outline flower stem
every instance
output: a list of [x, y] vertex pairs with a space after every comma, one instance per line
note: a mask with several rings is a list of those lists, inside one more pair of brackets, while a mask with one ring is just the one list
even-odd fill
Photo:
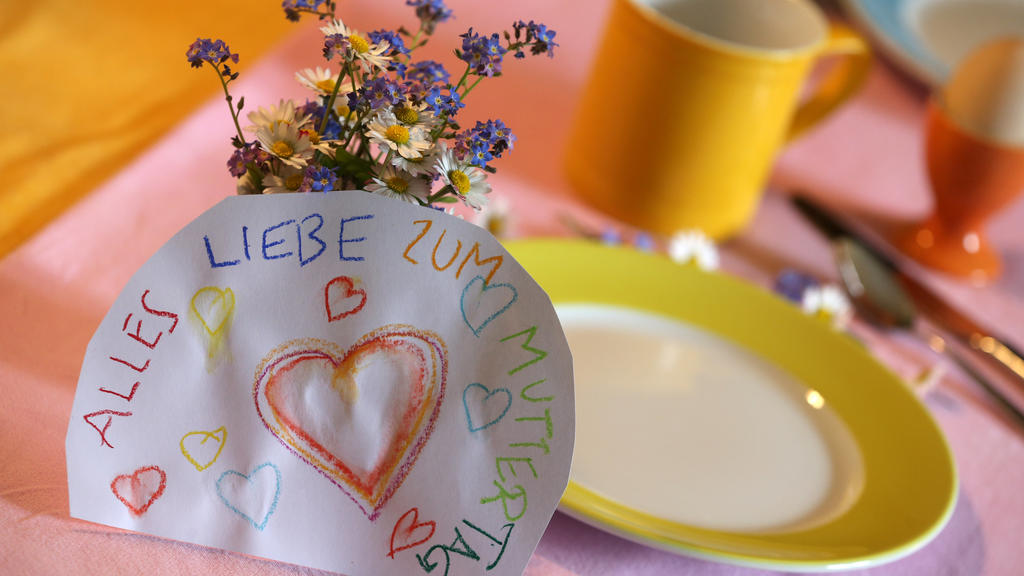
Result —
[[466, 68], [458, 82], [453, 89], [456, 91], [462, 86], [470, 72], [470, 66], [471, 65], [467, 64]]
[[465, 91], [465, 92], [461, 94], [461, 99], [465, 99], [468, 94], [482, 81], [484, 77], [482, 76], [476, 79]]
[[[335, 84], [326, 107], [318, 129], [318, 134], [323, 134], [325, 130], [330, 114], [336, 100], [343, 79], [340, 76], [338, 80]], [[345, 69], [347, 74], [351, 75], [352, 73], [350, 61], [346, 61]], [[354, 91], [355, 81], [354, 76], [352, 76], [353, 89]]]
[[221, 83], [225, 96], [226, 101], [234, 123], [240, 143], [244, 144], [246, 141], [240, 126], [238, 119], [237, 112], [232, 102], [233, 98], [230, 93], [226, 82], [219, 66], [214, 65], [213, 68]]
[[427, 203], [430, 204], [446, 196], [450, 193], [454, 193], [454, 188], [450, 184], [446, 185], [437, 192], [427, 198]]

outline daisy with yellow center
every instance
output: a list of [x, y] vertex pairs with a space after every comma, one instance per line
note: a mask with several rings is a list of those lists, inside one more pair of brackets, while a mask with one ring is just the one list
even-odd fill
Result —
[[668, 250], [669, 257], [675, 262], [682, 265], [694, 265], [699, 268], [706, 271], [716, 270], [719, 265], [719, 255], [716, 247], [712, 240], [705, 235], [702, 231], [694, 229], [677, 232], [669, 241]]
[[299, 129], [299, 133], [300, 137], [308, 138], [311, 148], [327, 155], [333, 157], [335, 153], [334, 151], [336, 146], [343, 144], [336, 140], [322, 140], [318, 132], [311, 126], [307, 126]]
[[392, 111], [399, 122], [408, 127], [417, 126], [429, 132], [438, 124], [438, 119], [428, 107], [426, 103], [415, 104], [408, 100], [394, 107]]
[[804, 291], [801, 302], [804, 313], [821, 319], [830, 323], [836, 330], [842, 330], [847, 326], [852, 316], [852, 309], [849, 301], [839, 288], [833, 285], [811, 286]]
[[486, 181], [486, 176], [483, 170], [466, 162], [460, 161], [456, 156], [453, 150], [449, 149], [444, 142], [440, 142], [438, 156], [435, 167], [442, 180], [454, 190], [457, 196], [474, 209], [479, 211], [487, 204], [487, 194], [491, 192], [491, 187]]
[[305, 170], [288, 166], [283, 166], [277, 175], [273, 174], [268, 175], [263, 178], [264, 194], [289, 193], [299, 191], [305, 179]]
[[[302, 85], [321, 95], [329, 96], [333, 91], [339, 78], [328, 69], [317, 67], [314, 69], [310, 67], [295, 73], [297, 81]], [[348, 87], [346, 82], [345, 88]]]
[[263, 128], [272, 128], [280, 124], [290, 125], [303, 124], [308, 118], [308, 116], [297, 116], [294, 102], [290, 100], [283, 100], [283, 98], [277, 106], [271, 106], [269, 110], [261, 107], [254, 111], [249, 113], [247, 117], [252, 124], [246, 129], [251, 132], [256, 132]]
[[330, 24], [321, 28], [321, 32], [326, 36], [338, 34], [345, 36], [348, 41], [351, 53], [354, 58], [360, 61], [364, 70], [375, 67], [385, 70], [391, 57], [384, 54], [390, 50], [390, 45], [386, 40], [376, 44], [371, 42], [360, 32], [344, 25], [340, 19], [336, 19]]
[[313, 155], [313, 149], [309, 138], [306, 132], [300, 131], [298, 127], [294, 125], [280, 123], [270, 127], [261, 127], [257, 132], [256, 137], [263, 149], [287, 165], [298, 168], [305, 167]]
[[426, 131], [417, 126], [410, 127], [402, 124], [391, 110], [383, 110], [374, 117], [367, 125], [366, 136], [382, 149], [388, 149], [407, 159], [416, 159], [423, 157], [423, 152], [429, 149], [431, 145]]
[[344, 127], [350, 127], [355, 125], [357, 121], [357, 113], [349, 107], [347, 103], [347, 99], [339, 96], [336, 100], [334, 106], [334, 110], [339, 120], [340, 124]]
[[392, 166], [384, 166], [365, 188], [367, 191], [387, 197], [396, 198], [415, 204], [419, 204], [429, 196], [430, 189], [428, 183], [424, 179], [396, 169]]
[[437, 159], [437, 149], [432, 147], [422, 153], [421, 157], [411, 159], [398, 155], [394, 155], [391, 163], [398, 169], [416, 176], [420, 176], [432, 173]]
[[510, 223], [511, 219], [509, 206], [507, 201], [501, 197], [497, 197], [483, 209], [477, 213], [473, 222], [478, 226], [487, 230], [496, 237], [500, 238], [508, 235], [511, 229]]

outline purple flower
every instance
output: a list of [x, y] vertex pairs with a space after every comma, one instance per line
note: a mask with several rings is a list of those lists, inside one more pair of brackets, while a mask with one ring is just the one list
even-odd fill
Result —
[[[556, 32], [547, 28], [543, 23], [536, 23], [532, 20], [528, 23], [521, 20], [513, 24], [514, 35], [517, 44], [522, 43], [529, 47], [531, 54], [536, 55], [545, 53], [550, 57], [554, 56], [554, 48], [558, 46], [554, 41]], [[515, 53], [515, 58], [524, 58], [525, 55], [521, 46]]]
[[326, 37], [324, 43], [323, 54], [325, 59], [330, 60], [337, 54], [344, 59], [344, 54], [349, 50], [349, 42], [346, 36], [342, 34], [333, 34]]
[[511, 149], [516, 138], [501, 120], [489, 120], [485, 122], [477, 122], [473, 128], [460, 132], [456, 137], [455, 151], [460, 157], [468, 159], [474, 165], [484, 168], [492, 159], [499, 158], [507, 150]]
[[411, 64], [407, 73], [408, 79], [412, 81], [421, 82], [429, 84], [435, 83], [447, 83], [450, 78], [449, 72], [445, 69], [443, 65], [433, 60], [426, 60]]
[[469, 64], [471, 72], [477, 75], [490, 77], [500, 75], [503, 56], [507, 50], [501, 45], [499, 35], [495, 33], [488, 36], [482, 36], [475, 34], [471, 28], [459, 37], [463, 39], [461, 51], [457, 51], [458, 57]]
[[368, 107], [374, 109], [380, 108], [389, 105], [396, 105], [406, 97], [402, 86], [384, 76], [367, 81], [356, 93], [348, 93], [348, 102], [351, 109]]
[[459, 110], [465, 106], [461, 101], [459, 94], [455, 91], [449, 90], [447, 94], [442, 94], [442, 90], [440, 86], [434, 85], [427, 93], [423, 101], [433, 110], [434, 114], [438, 116], [446, 114], [450, 117], [456, 115]]
[[778, 275], [775, 280], [773, 287], [773, 291], [782, 296], [788, 300], [798, 303], [802, 301], [803, 295], [807, 288], [818, 286], [819, 282], [814, 277], [792, 269], [784, 269]]
[[198, 68], [202, 66], [204, 62], [208, 63], [216, 68], [229, 59], [236, 64], [239, 60], [238, 54], [233, 54], [225, 42], [221, 40], [216, 40], [197, 38], [197, 40], [190, 45], [186, 53], [186, 57], [193, 68]]
[[477, 142], [471, 147], [467, 156], [468, 161], [472, 164], [481, 168], [485, 168], [489, 162], [493, 159], [493, 155], [491, 154], [488, 146], [484, 143]]
[[320, 166], [311, 165], [307, 167], [305, 176], [310, 185], [310, 191], [317, 192], [327, 192], [332, 190], [337, 180], [336, 175], [329, 168]]
[[316, 13], [320, 6], [324, 4], [327, 0], [283, 0], [282, 7], [288, 20], [295, 22], [299, 21], [302, 12], [307, 12]]
[[408, 68], [408, 65], [405, 63], [397, 61], [391, 61], [388, 66], [388, 70], [393, 71], [400, 78], [404, 79], [406, 76]]
[[653, 250], [655, 246], [652, 236], [643, 232], [638, 232], [634, 238], [634, 246], [639, 250], [648, 252]]
[[228, 169], [233, 177], [239, 178], [245, 175], [250, 165], [252, 165], [259, 169], [264, 169], [266, 161], [269, 161], [269, 154], [260, 147], [258, 142], [247, 142], [240, 148], [235, 149], [227, 163]]
[[377, 44], [383, 42], [387, 42], [390, 46], [389, 50], [385, 54], [392, 57], [400, 54], [404, 55], [408, 55], [410, 51], [405, 45], [404, 40], [401, 35], [393, 31], [383, 30], [377, 30], [369, 33], [369, 38], [372, 43]]
[[416, 16], [420, 19], [422, 27], [427, 34], [431, 34], [438, 23], [446, 22], [452, 15], [452, 11], [445, 6], [443, 0], [407, 0], [406, 5], [414, 7]]
[[621, 243], [622, 239], [620, 234], [616, 228], [608, 226], [602, 232], [600, 238], [601, 242], [606, 245], [617, 245]]

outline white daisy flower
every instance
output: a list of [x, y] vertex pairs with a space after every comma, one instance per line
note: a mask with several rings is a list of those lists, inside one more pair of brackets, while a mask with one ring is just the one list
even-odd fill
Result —
[[300, 168], [306, 166], [308, 161], [313, 155], [313, 150], [309, 137], [305, 131], [300, 131], [298, 127], [291, 124], [280, 123], [270, 127], [261, 127], [257, 132], [256, 136], [262, 148], [289, 166]]
[[432, 173], [437, 157], [437, 147], [432, 147], [422, 152], [420, 158], [406, 158], [400, 155], [395, 155], [392, 159], [392, 165], [403, 171], [407, 172], [415, 176], [420, 176]]
[[464, 162], [460, 162], [456, 157], [454, 151], [449, 149], [444, 142], [439, 142], [438, 158], [435, 164], [435, 169], [445, 183], [451, 186], [459, 197], [476, 210], [482, 209], [487, 203], [486, 194], [490, 193], [491, 187], [486, 181], [485, 172], [481, 169]]
[[256, 132], [262, 128], [270, 128], [282, 124], [291, 125], [304, 123], [308, 118], [307, 116], [297, 117], [295, 103], [290, 100], [285, 100], [283, 98], [277, 106], [271, 106], [269, 110], [260, 107], [256, 111], [250, 112], [247, 116], [252, 125], [247, 127], [247, 131]]
[[371, 42], [357, 30], [345, 26], [339, 18], [320, 29], [325, 36], [340, 34], [347, 37], [350, 49], [354, 57], [361, 62], [364, 69], [375, 67], [385, 70], [391, 57], [384, 55], [390, 48], [390, 44], [385, 41], [375, 44]]
[[384, 166], [366, 187], [365, 190], [387, 197], [396, 198], [418, 205], [421, 203], [416, 199], [425, 201], [430, 192], [429, 184], [423, 179], [399, 170], [392, 166]]
[[385, 109], [376, 115], [367, 125], [366, 136], [383, 149], [387, 148], [406, 158], [420, 158], [423, 151], [427, 150], [431, 145], [427, 134], [422, 128], [405, 126], [397, 119], [391, 110]]
[[817, 287], [810, 287], [805, 290], [802, 296], [802, 308], [804, 313], [818, 317], [830, 322], [835, 329], [842, 330], [847, 326], [852, 316], [852, 309], [849, 301], [839, 288], [830, 284]]
[[281, 169], [278, 174], [271, 174], [267, 175], [263, 178], [264, 194], [286, 193], [299, 191], [305, 179], [305, 170], [303, 169], [285, 165]]
[[344, 98], [339, 95], [334, 104], [334, 110], [338, 117], [343, 127], [351, 127], [356, 125], [357, 119], [357, 113], [349, 107], [348, 104], [347, 98]]
[[329, 96], [334, 90], [338, 80], [338, 76], [334, 75], [329, 68], [324, 69], [319, 67], [314, 68], [307, 68], [295, 73], [297, 81], [302, 85], [321, 95]]
[[256, 185], [251, 173], [252, 172], [248, 172], [238, 180], [236, 190], [238, 195], [242, 195], [259, 194], [260, 192]]
[[412, 127], [416, 125], [429, 133], [438, 124], [439, 120], [428, 107], [426, 103], [415, 104], [407, 100], [395, 107], [391, 110], [399, 122], [406, 126]]
[[341, 145], [335, 140], [321, 140], [319, 134], [314, 127], [310, 126], [298, 130], [300, 137], [308, 138], [311, 148], [327, 155], [333, 157], [335, 147], [333, 144]]
[[474, 224], [489, 231], [493, 235], [500, 238], [508, 234], [510, 227], [510, 214], [509, 205], [504, 197], [496, 197], [483, 209], [475, 214]]
[[669, 241], [668, 252], [670, 258], [675, 262], [683, 265], [694, 264], [699, 268], [706, 271], [716, 270], [719, 265], [719, 255], [715, 244], [701, 231], [696, 229], [677, 232]]

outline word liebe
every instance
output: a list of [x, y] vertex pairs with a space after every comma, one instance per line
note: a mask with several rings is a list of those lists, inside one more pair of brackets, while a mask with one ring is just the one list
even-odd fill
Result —
[[243, 225], [238, 234], [238, 244], [212, 241], [209, 235], [203, 235], [203, 241], [210, 268], [220, 268], [236, 266], [245, 262], [293, 259], [302, 267], [315, 261], [327, 251], [328, 241], [337, 246], [337, 253], [339, 261], [364, 261], [364, 256], [352, 253], [355, 247], [346, 245], [362, 243], [368, 239], [364, 236], [357, 236], [360, 225], [365, 226], [375, 215], [369, 214], [340, 218], [332, 230], [324, 229], [328, 222], [321, 213], [311, 213], [302, 218], [290, 218], [255, 230]]

